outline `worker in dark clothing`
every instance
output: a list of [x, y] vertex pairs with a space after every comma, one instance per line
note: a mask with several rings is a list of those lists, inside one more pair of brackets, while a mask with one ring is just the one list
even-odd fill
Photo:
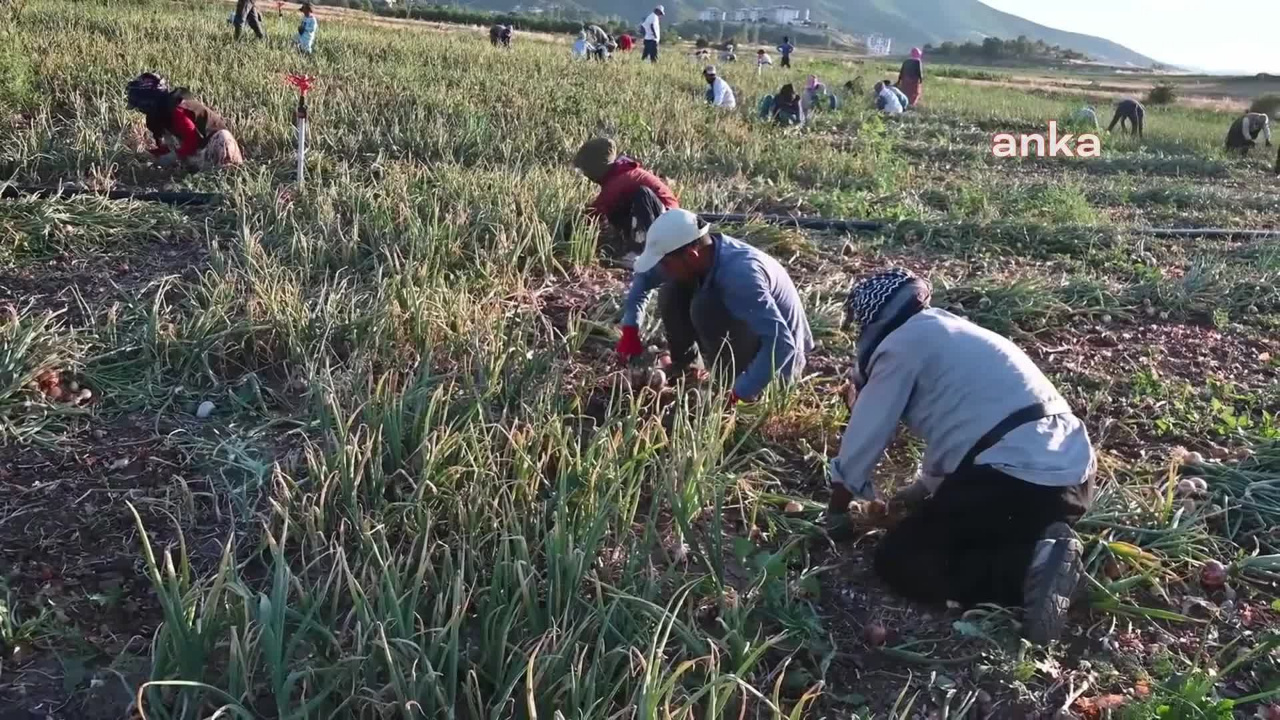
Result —
[[587, 178], [600, 185], [601, 190], [587, 210], [587, 216], [606, 221], [623, 234], [629, 245], [639, 245], [648, 226], [661, 212], [654, 212], [654, 199], [665, 209], [679, 207], [678, 198], [662, 180], [629, 157], [619, 156], [614, 141], [608, 138], [595, 138], [586, 142], [575, 155], [573, 163]]
[[766, 95], [759, 103], [758, 112], [761, 120], [771, 120], [782, 126], [803, 125], [805, 120], [805, 113], [802, 100], [792, 84], [788, 83], [783, 85], [776, 95]]
[[263, 39], [262, 18], [256, 7], [255, 0], [237, 0], [235, 12], [233, 17], [234, 37], [240, 39], [243, 25], [247, 23], [249, 27], [258, 39]]
[[513, 32], [511, 24], [505, 24], [499, 23], [491, 26], [489, 30], [489, 35], [492, 46], [496, 47], [500, 45], [503, 47], [510, 47]]
[[149, 151], [158, 164], [167, 165], [178, 163], [191, 170], [212, 166], [239, 165], [243, 160], [238, 144], [219, 114], [191, 96], [186, 88], [171, 89], [165, 79], [153, 73], [143, 73], [126, 85], [127, 107], [145, 113], [147, 126], [156, 141], [156, 146]]
[[873, 472], [901, 423], [926, 444], [916, 481], [889, 502], [912, 506], [907, 515], [883, 536], [876, 551], [875, 570], [896, 593], [921, 602], [994, 603], [1025, 608], [1023, 630], [1031, 641], [1044, 644], [1059, 637], [1072, 596], [1082, 577], [1081, 543], [1070, 528], [1089, 509], [1096, 457], [1085, 427], [1064, 398], [1027, 355], [1012, 342], [961, 317], [930, 306], [931, 289], [927, 281], [896, 267], [856, 283], [846, 301], [845, 327], [859, 326], [850, 419], [831, 470], [832, 491], [827, 520], [830, 528], [839, 531], [853, 498], [874, 498]]
[[1144, 127], [1145, 109], [1136, 99], [1129, 98], [1119, 102], [1116, 106], [1115, 114], [1107, 131], [1112, 133], [1118, 124], [1122, 132], [1126, 130], [1126, 123], [1130, 134], [1136, 134], [1139, 138], [1143, 137]]
[[1270, 117], [1262, 113], [1249, 113], [1233, 121], [1226, 138], [1226, 152], [1235, 152], [1246, 156], [1256, 145], [1256, 141], [1260, 136], [1264, 137], [1266, 146], [1271, 147]]

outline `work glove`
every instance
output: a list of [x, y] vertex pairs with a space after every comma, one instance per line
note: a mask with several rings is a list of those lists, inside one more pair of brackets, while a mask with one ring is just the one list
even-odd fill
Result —
[[622, 335], [616, 347], [616, 352], [622, 365], [626, 365], [634, 358], [643, 354], [644, 350], [637, 326], [622, 326]]

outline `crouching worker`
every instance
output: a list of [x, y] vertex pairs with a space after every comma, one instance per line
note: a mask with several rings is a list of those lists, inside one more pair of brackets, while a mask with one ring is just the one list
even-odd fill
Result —
[[708, 84], [706, 95], [707, 102], [715, 107], [727, 110], [732, 110], [736, 108], [736, 98], [732, 89], [724, 79], [718, 76], [718, 72], [714, 66], [707, 66], [703, 72], [703, 76]]
[[573, 164], [586, 177], [600, 186], [601, 190], [586, 211], [589, 217], [606, 221], [623, 235], [629, 247], [643, 243], [643, 233], [663, 210], [678, 207], [678, 199], [669, 187], [657, 176], [643, 168], [637, 161], [625, 156], [619, 156], [614, 141], [608, 138], [595, 138], [584, 143], [574, 157]]
[[186, 88], [170, 89], [165, 79], [153, 73], [144, 73], [128, 83], [126, 90], [128, 108], [145, 113], [147, 126], [157, 143], [150, 151], [158, 164], [169, 165], [180, 163], [189, 170], [197, 170], [203, 167], [229, 166], [240, 165], [243, 159], [238, 143], [229, 131], [224, 120], [219, 114], [191, 96]]
[[694, 370], [696, 355], [700, 354], [706, 366], [734, 379], [730, 403], [756, 400], [775, 377], [787, 383], [801, 376], [813, 344], [812, 334], [796, 288], [783, 267], [775, 259], [745, 243], [714, 231], [689, 210], [673, 209], [656, 219], [648, 233], [643, 254], [635, 262], [636, 274], [624, 304], [621, 339], [616, 350], [624, 363], [644, 352], [639, 330], [642, 310], [649, 293], [659, 286], [659, 312], [671, 355], [673, 373], [680, 374]]
[[1266, 146], [1271, 147], [1271, 134], [1269, 116], [1262, 113], [1249, 113], [1233, 121], [1226, 138], [1226, 151], [1247, 155], [1256, 145], [1256, 141], [1260, 136], [1264, 137]]
[[878, 110], [890, 115], [901, 115], [907, 105], [907, 99], [903, 94], [890, 84], [886, 82], [878, 82], [873, 88], [875, 105]]
[[881, 539], [875, 559], [875, 570], [896, 593], [921, 602], [995, 603], [1025, 608], [1024, 632], [1031, 641], [1044, 644], [1058, 637], [1073, 593], [1082, 576], [1081, 544], [1070, 527], [1090, 508], [1095, 457], [1086, 429], [1060, 394], [1026, 354], [1007, 339], [948, 312], [930, 307], [930, 285], [905, 270], [893, 269], [856, 283], [846, 302], [846, 325], [860, 326], [853, 386], [857, 391], [838, 457], [831, 463], [832, 481], [829, 521], [838, 529], [853, 498], [873, 498], [871, 472], [891, 441], [900, 420], [926, 444], [919, 479], [891, 503], [910, 497], [921, 501]]
[[782, 86], [776, 95], [766, 95], [760, 102], [758, 110], [761, 120], [771, 120], [782, 126], [799, 125], [804, 125], [805, 114], [801, 99], [791, 83]]

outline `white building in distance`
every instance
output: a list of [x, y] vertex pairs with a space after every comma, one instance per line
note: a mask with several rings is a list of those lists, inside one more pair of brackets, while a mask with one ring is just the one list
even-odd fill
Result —
[[800, 20], [803, 11], [788, 5], [781, 5], [769, 9], [768, 16], [773, 23], [781, 25], [786, 25], [797, 24]]
[[869, 54], [876, 55], [890, 55], [892, 46], [892, 38], [884, 36], [876, 33], [867, 36], [866, 44]]
[[698, 20], [706, 22], [716, 22], [726, 20], [727, 12], [715, 7], [710, 7], [701, 11], [698, 15]]

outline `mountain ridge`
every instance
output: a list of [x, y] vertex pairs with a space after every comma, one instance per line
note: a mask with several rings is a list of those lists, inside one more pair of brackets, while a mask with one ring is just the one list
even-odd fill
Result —
[[[1097, 60], [1123, 65], [1150, 66], [1156, 61], [1118, 43], [1095, 36], [1055, 29], [988, 6], [977, 0], [780, 0], [796, 7], [810, 9], [814, 22], [827, 22], [841, 30], [861, 34], [878, 33], [893, 38], [895, 51], [946, 41], [980, 41], [989, 36], [1012, 40], [1020, 36], [1079, 51]], [[648, 2], [630, 0], [549, 0], [553, 3], [572, 5], [595, 14], [616, 17], [638, 24], [648, 11]], [[694, 19], [699, 11], [712, 7], [728, 10], [763, 5], [759, 0], [664, 0], [668, 16], [676, 20]], [[497, 0], [473, 0], [462, 4], [501, 10], [510, 9], [511, 5]]]

